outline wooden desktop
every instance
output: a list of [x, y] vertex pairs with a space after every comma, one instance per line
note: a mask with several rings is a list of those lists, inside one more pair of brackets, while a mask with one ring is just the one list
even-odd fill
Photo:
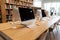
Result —
[[[59, 16], [52, 17], [46, 20], [42, 20], [39, 22], [37, 21], [37, 23], [36, 23], [35, 27], [31, 28], [24, 27], [24, 28], [17, 28], [17, 29], [14, 29], [12, 28], [13, 26], [10, 24], [9, 23], [6, 23], [3, 28], [3, 24], [0, 24], [0, 25], [2, 25], [2, 26], [0, 26], [0, 30], [1, 32], [0, 32], [0, 35], [4, 36], [7, 40], [34, 40], [39, 37], [40, 35], [43, 34], [45, 31], [48, 30], [49, 28], [60, 20], [60, 17]], [[10, 37], [8, 38], [8, 37]], [[18, 23], [18, 22], [17, 23]], [[8, 24], [8, 25], [7, 24]], [[6, 26], [5, 26], [6, 25]], [[6, 29], [7, 28], [7, 29]], [[9, 39], [10, 38], [10, 39]]]

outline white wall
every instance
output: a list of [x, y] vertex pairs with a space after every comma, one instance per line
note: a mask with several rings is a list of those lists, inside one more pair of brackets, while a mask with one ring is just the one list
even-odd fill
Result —
[[41, 0], [34, 0], [33, 3], [34, 1], [33, 6], [37, 7], [41, 7], [42, 5], [41, 4]]
[[44, 3], [51, 2], [60, 2], [60, 0], [34, 0], [34, 4], [33, 2], [34, 6], [40, 5], [37, 7], [44, 7]]
[[[59, 4], [60, 6], [60, 0], [44, 0], [43, 3], [43, 4], [48, 3], [52, 3], [52, 2], [57, 4], [55, 4], [56, 6], [55, 5], [56, 9], [57, 10], [58, 10], [57, 14], [60, 14], [60, 9], [59, 11], [60, 7]], [[50, 4], [46, 5], [48, 6]], [[53, 6], [53, 4], [50, 5]], [[57, 2], [58, 3], [56, 3], [56, 2]], [[44, 8], [44, 5], [43, 6]]]
[[[34, 4], [34, 6], [36, 6], [36, 7], [41, 7], [41, 8], [44, 8], [44, 5], [45, 3], [51, 3], [51, 2], [60, 2], [60, 0], [34, 0], [34, 3], [33, 4]], [[57, 14], [60, 14], [60, 9], [59, 12]], [[47, 5], [48, 6], [49, 4]], [[55, 8], [58, 9], [58, 8]], [[56, 7], [57, 7], [57, 6]], [[50, 12], [49, 13], [50, 13]]]
[[55, 2], [60, 2], [60, 0], [42, 0], [42, 7], [44, 7], [44, 3]]
[[45, 4], [47, 2], [60, 2], [60, 0], [44, 0]]

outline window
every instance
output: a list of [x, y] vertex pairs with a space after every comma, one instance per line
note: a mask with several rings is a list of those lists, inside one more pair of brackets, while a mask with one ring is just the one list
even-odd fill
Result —
[[49, 3], [44, 3], [44, 8], [48, 11], [50, 12], [51, 8], [54, 8], [57, 14], [58, 13], [60, 12], [60, 2], [51, 2]]

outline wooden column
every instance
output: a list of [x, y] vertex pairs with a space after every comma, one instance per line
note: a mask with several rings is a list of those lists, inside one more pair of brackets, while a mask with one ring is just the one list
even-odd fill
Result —
[[1, 5], [2, 17], [2, 22], [6, 22], [6, 15], [5, 4], [5, 0], [1, 0]]

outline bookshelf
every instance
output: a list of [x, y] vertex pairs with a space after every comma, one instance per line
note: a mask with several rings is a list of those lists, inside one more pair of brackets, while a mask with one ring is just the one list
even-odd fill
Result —
[[12, 0], [5, 0], [6, 3], [5, 4], [6, 16], [6, 22], [11, 21], [12, 21], [12, 17], [13, 11], [14, 1]]
[[2, 23], [2, 15], [1, 8], [1, 4], [0, 6], [0, 23]]
[[2, 23], [10, 21], [12, 21], [12, 18], [13, 14], [12, 16], [14, 7], [15, 3], [14, 5], [14, 0], [0, 0], [1, 6], [0, 4], [1, 8], [1, 12], [0, 13], [2, 17], [2, 19], [1, 17]]
[[[20, 0], [16, 2], [19, 4], [19, 6], [21, 6], [21, 7], [29, 7], [30, 8], [31, 7], [32, 8], [33, 5], [33, 0]], [[18, 5], [17, 6], [18, 6]]]
[[14, 8], [15, 5], [17, 7], [15, 8], [21, 7], [25, 7], [32, 8], [33, 4], [33, 0], [0, 0], [1, 6], [0, 4], [1, 9], [0, 7], [0, 13], [1, 17], [0, 15], [1, 21], [1, 22], [5, 23], [4, 22], [12, 21], [12, 18], [14, 14], [14, 10], [13, 12]]

